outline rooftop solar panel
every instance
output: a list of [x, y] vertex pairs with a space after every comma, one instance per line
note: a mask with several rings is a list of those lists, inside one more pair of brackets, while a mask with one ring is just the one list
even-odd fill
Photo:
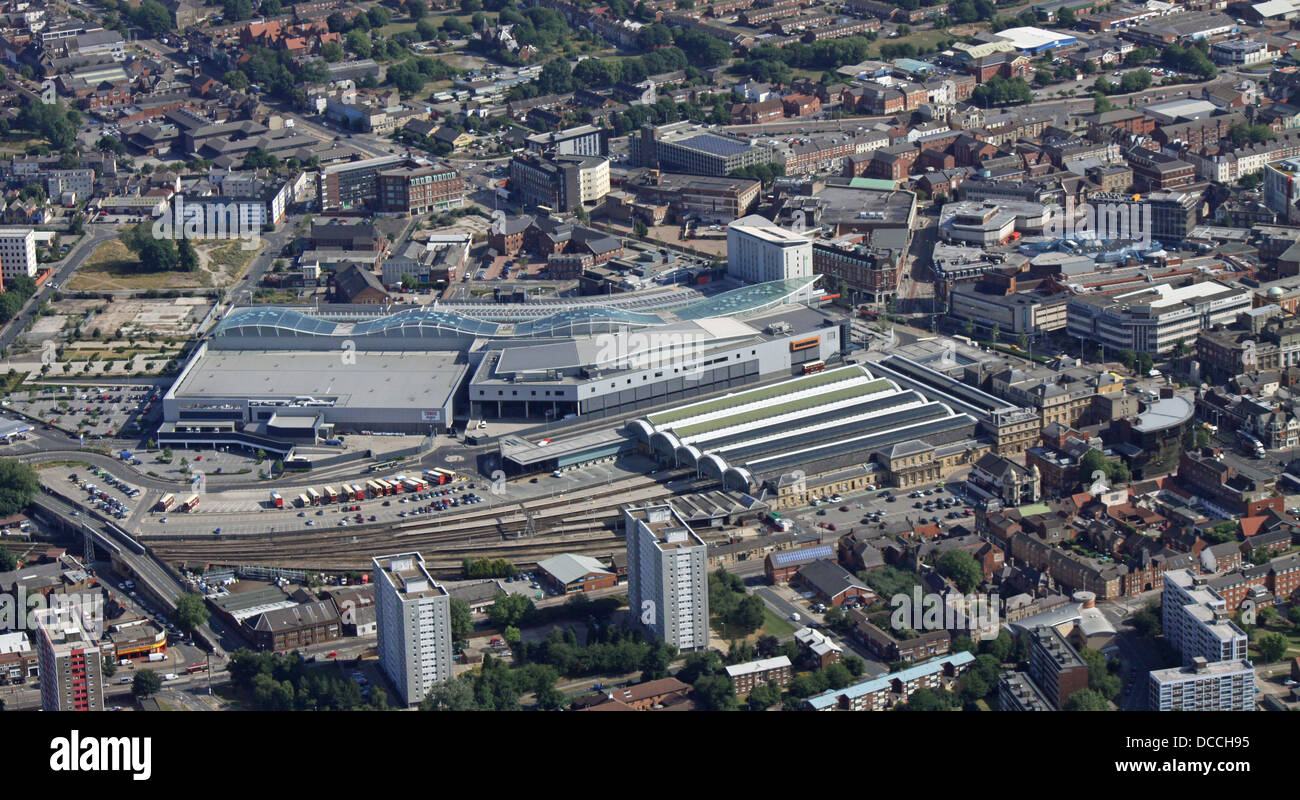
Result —
[[746, 142], [742, 142], [725, 138], [710, 134], [702, 134], [681, 140], [674, 143], [680, 146], [701, 151], [717, 156], [726, 157], [744, 152], [752, 147]]

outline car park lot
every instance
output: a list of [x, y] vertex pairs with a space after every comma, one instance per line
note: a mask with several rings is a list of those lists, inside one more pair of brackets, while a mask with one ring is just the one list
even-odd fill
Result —
[[10, 395], [8, 408], [39, 422], [46, 430], [63, 429], [74, 440], [83, 432], [87, 441], [96, 441], [120, 435], [131, 436], [139, 434], [133, 422], [145, 429], [161, 420], [160, 390], [144, 386], [103, 386], [88, 387], [76, 386], [51, 387], [47, 390], [14, 393]]
[[941, 486], [931, 485], [907, 489], [878, 489], [844, 497], [834, 494], [813, 501], [817, 504], [796, 510], [792, 515], [806, 526], [831, 537], [836, 537], [851, 532], [865, 532], [871, 538], [905, 530], [921, 524], [938, 524], [945, 529], [960, 524], [973, 529], [975, 506], [962, 495], [962, 484], [949, 481]]

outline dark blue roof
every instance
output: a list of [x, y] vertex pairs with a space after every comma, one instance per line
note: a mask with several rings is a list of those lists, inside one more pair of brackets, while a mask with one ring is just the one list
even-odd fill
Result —
[[829, 545], [820, 545], [809, 548], [792, 550], [777, 551], [772, 554], [773, 565], [784, 566], [794, 563], [801, 563], [823, 559], [835, 560], [835, 552], [833, 547]]
[[675, 142], [681, 146], [706, 152], [715, 155], [725, 157], [741, 153], [750, 149], [750, 145], [746, 142], [739, 141], [710, 134], [702, 134]]

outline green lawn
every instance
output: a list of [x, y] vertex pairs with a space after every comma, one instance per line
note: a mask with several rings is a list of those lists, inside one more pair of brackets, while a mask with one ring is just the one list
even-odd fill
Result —
[[780, 617], [769, 609], [765, 609], [765, 619], [762, 631], [766, 634], [779, 637], [793, 633], [796, 629], [791, 622]]

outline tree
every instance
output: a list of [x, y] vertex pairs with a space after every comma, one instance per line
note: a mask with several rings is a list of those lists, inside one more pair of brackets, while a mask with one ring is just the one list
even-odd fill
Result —
[[1259, 635], [1256, 641], [1256, 646], [1264, 663], [1271, 663], [1279, 661], [1285, 655], [1290, 642], [1284, 634], [1275, 632], [1266, 632]]
[[[411, 19], [418, 20], [424, 19], [424, 16], [429, 13], [429, 7], [425, 5], [424, 0], [406, 0], [406, 13], [411, 14]], [[334, 26], [330, 25], [330, 30], [334, 30]]]
[[1150, 638], [1158, 635], [1161, 630], [1161, 617], [1157, 610], [1157, 606], [1153, 604], [1146, 606], [1133, 615], [1131, 622], [1136, 632], [1143, 637]]
[[151, 670], [144, 670], [136, 673], [133, 680], [132, 691], [133, 695], [139, 699], [145, 699], [157, 693], [162, 688], [162, 680], [158, 673]]
[[1027, 351], [1029, 346], [1029, 339], [1026, 333], [1022, 332], [1019, 336], [1017, 342], [1019, 349], [1023, 351]]
[[1007, 630], [1000, 630], [996, 638], [983, 640], [980, 645], [981, 653], [990, 655], [1000, 664], [1005, 663], [1014, 650], [1014, 639]]
[[346, 53], [341, 43], [331, 41], [322, 46], [320, 50], [320, 54], [328, 63], [334, 63], [342, 60], [346, 57]]
[[9, 572], [17, 569], [18, 565], [17, 557], [10, 551], [7, 545], [0, 544], [0, 572]]
[[451, 634], [454, 642], [466, 642], [473, 629], [471, 609], [466, 601], [460, 598], [451, 598], [450, 606]]
[[730, 678], [722, 674], [714, 674], [699, 677], [692, 686], [698, 704], [703, 710], [714, 711], [726, 711], [737, 710], [737, 700], [733, 684]]
[[996, 343], [1000, 341], [1001, 335], [1000, 325], [996, 323], [992, 326], [990, 334], [992, 341]]
[[922, 688], [915, 691], [907, 701], [906, 710], [911, 711], [946, 711], [952, 709], [952, 700], [950, 694], [944, 689], [934, 690]]
[[1154, 362], [1152, 356], [1144, 352], [1137, 355], [1137, 371], [1143, 375], [1147, 375], [1154, 367]]
[[420, 711], [473, 711], [480, 710], [475, 696], [474, 677], [471, 673], [463, 673], [451, 680], [433, 687], [420, 704]]
[[735, 627], [746, 633], [752, 633], [757, 630], [763, 625], [765, 618], [765, 606], [761, 598], [756, 595], [747, 595], [738, 605], [734, 613], [728, 617], [728, 622]]
[[170, 14], [164, 6], [154, 0], [144, 0], [144, 2], [130, 14], [132, 21], [152, 36], [157, 36], [168, 32], [171, 27], [171, 21]]
[[971, 554], [967, 551], [954, 549], [943, 554], [938, 560], [937, 567], [942, 574], [954, 581], [959, 589], [963, 594], [968, 593], [980, 585], [984, 579], [983, 569]]
[[199, 259], [196, 251], [188, 239], [181, 239], [177, 247], [178, 255], [178, 268], [184, 272], [193, 272], [197, 270], [199, 265]]
[[668, 677], [668, 668], [675, 654], [675, 648], [658, 639], [651, 646], [640, 666], [642, 681], [656, 680]]
[[173, 616], [179, 626], [183, 629], [191, 631], [205, 624], [210, 616], [203, 598], [199, 595], [194, 593], [183, 593], [176, 599], [176, 607]]
[[371, 38], [367, 32], [359, 30], [352, 30], [347, 35], [345, 40], [347, 44], [347, 48], [359, 58], [367, 58], [371, 56], [373, 51], [373, 46]]
[[753, 688], [746, 699], [746, 709], [750, 711], [763, 711], [781, 701], [781, 690], [777, 687], [766, 683]]
[[1073, 27], [1077, 22], [1074, 11], [1068, 7], [1061, 7], [1057, 14], [1058, 20], [1061, 25], [1067, 28]]
[[649, 230], [645, 223], [639, 219], [634, 223], [633, 230], [634, 235], [638, 238], [645, 238], [648, 234]]
[[17, 513], [29, 505], [39, 490], [39, 477], [35, 469], [31, 466], [13, 459], [2, 459], [0, 463], [0, 515], [7, 516]]
[[1106, 699], [1097, 691], [1090, 689], [1082, 689], [1071, 695], [1065, 704], [1064, 711], [1109, 711], [1110, 707]]
[[1127, 369], [1132, 369], [1136, 361], [1136, 355], [1131, 349], [1122, 349], [1117, 355], [1118, 361]]

